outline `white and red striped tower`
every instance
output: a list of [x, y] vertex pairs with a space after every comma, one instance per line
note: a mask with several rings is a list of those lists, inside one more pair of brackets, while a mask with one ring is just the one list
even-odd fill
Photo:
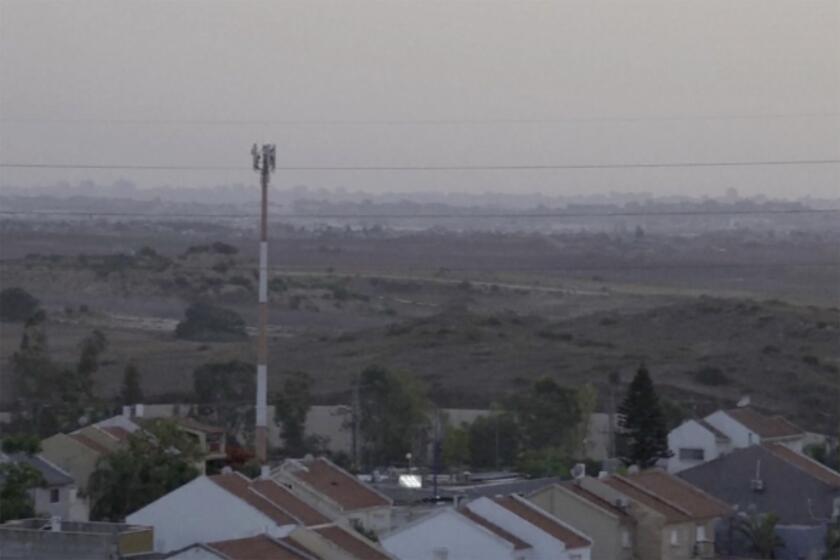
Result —
[[268, 315], [268, 240], [267, 228], [268, 216], [268, 191], [270, 175], [275, 169], [276, 163], [276, 145], [264, 144], [260, 151], [255, 143], [251, 150], [254, 170], [260, 172], [261, 182], [261, 209], [259, 259], [258, 332], [255, 425], [255, 444], [256, 458], [261, 464], [265, 464], [267, 460], [267, 373], [268, 351], [267, 331]]

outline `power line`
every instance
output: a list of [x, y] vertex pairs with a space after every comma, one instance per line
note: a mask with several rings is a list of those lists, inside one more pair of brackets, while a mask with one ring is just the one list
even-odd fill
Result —
[[[569, 272], [673, 270], [722, 269], [761, 269], [798, 268], [840, 268], [840, 260], [834, 261], [780, 262], [766, 263], [691, 263], [675, 264], [655, 263], [624, 265], [559, 266], [555, 267], [539, 266], [520, 266], [500, 268], [495, 266], [481, 267], [463, 267], [442, 265], [430, 265], [426, 267], [406, 266], [405, 270], [409, 272], [449, 273], [453, 272], [476, 273], [543, 272]], [[320, 272], [299, 268], [270, 266], [267, 270], [281, 276], [285, 273], [290, 276], [301, 275], [340, 277], [351, 277], [355, 275], [388, 279], [391, 275], [387, 273], [353, 270], [344, 271], [333, 268], [332, 272]], [[95, 272], [96, 264], [85, 265], [65, 263], [0, 260], [0, 267], [34, 267], [41, 263], [45, 267]], [[194, 271], [213, 271], [219, 273], [213, 266], [181, 265], [174, 265], [170, 271], [169, 267], [157, 271], [162, 272]], [[239, 265], [225, 265], [225, 271], [234, 271], [257, 272], [259, 267], [255, 263], [253, 266]], [[85, 255], [88, 260], [119, 256], [118, 255]], [[137, 270], [156, 271], [154, 266], [138, 266], [132, 268]], [[434, 280], [456, 282], [462, 280], [443, 277], [439, 277]], [[533, 288], [556, 288], [549, 286], [533, 286]], [[430, 280], [419, 276], [418, 281]], [[556, 287], [559, 291], [564, 288]]]
[[[352, 213], [348, 212], [304, 213], [279, 213], [268, 216], [277, 219], [464, 219], [551, 219], [601, 217], [709, 216], [787, 215], [815, 215], [840, 213], [840, 208], [823, 209], [805, 208], [788, 209], [716, 210], [670, 210], [595, 212], [566, 212], [562, 211], [542, 212], [503, 212], [481, 213], [456, 212], [442, 213]], [[132, 217], [159, 218], [250, 219], [258, 217], [255, 213], [161, 213], [134, 211], [35, 210], [0, 210], [0, 215], [91, 217]]]
[[0, 118], [0, 122], [15, 124], [80, 124], [103, 125], [218, 125], [222, 126], [237, 125], [259, 126], [270, 125], [297, 126], [405, 126], [490, 125], [503, 124], [528, 125], [615, 122], [661, 122], [735, 120], [782, 120], [812, 118], [840, 118], [840, 113], [833, 112], [809, 113], [705, 114], [701, 115], [623, 116], [588, 116], [566, 117], [524, 118], [496, 118], [384, 119], [192, 119], [175, 119], [155, 118], [151, 119], [55, 118]]
[[[528, 171], [551, 170], [629, 169], [702, 168], [782, 166], [816, 166], [840, 164], [840, 159], [823, 159], [744, 161], [671, 162], [585, 164], [537, 164], [485, 165], [292, 165], [283, 166], [279, 165], [275, 169], [282, 171], [327, 172], [343, 171], [348, 172], [378, 172], [401, 171], [427, 172], [446, 171]], [[232, 166], [212, 165], [198, 166], [166, 165], [98, 164], [54, 164], [17, 162], [15, 163], [0, 163], [0, 168], [33, 169], [117, 170], [144, 171], [243, 171], [251, 169], [245, 166]]]

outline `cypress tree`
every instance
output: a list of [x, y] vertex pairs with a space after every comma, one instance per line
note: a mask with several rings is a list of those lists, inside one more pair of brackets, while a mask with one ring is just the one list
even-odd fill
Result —
[[141, 374], [133, 363], [129, 363], [124, 370], [124, 376], [121, 394], [121, 398], [124, 405], [131, 405], [141, 403], [144, 398], [141, 385]]
[[619, 407], [620, 425], [627, 444], [626, 456], [621, 459], [628, 465], [637, 465], [642, 469], [654, 466], [659, 459], [671, 457], [671, 453], [668, 447], [666, 419], [648, 371], [645, 366], [641, 364], [629, 387], [627, 395]]

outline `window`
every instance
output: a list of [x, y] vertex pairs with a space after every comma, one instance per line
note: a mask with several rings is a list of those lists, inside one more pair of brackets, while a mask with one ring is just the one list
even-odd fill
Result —
[[50, 490], [50, 503], [58, 503], [60, 498], [60, 493], [59, 489], [55, 488], [51, 489]]
[[447, 547], [443, 547], [433, 549], [433, 556], [434, 560], [448, 560], [449, 556], [449, 551]]
[[676, 529], [672, 529], [670, 535], [670, 544], [673, 546], [678, 546], [679, 544], [679, 537], [678, 532]]
[[697, 525], [696, 530], [696, 541], [699, 542], [706, 542], [706, 530], [705, 525]]
[[679, 448], [679, 459], [683, 461], [704, 461], [705, 456], [704, 449], [700, 448]]

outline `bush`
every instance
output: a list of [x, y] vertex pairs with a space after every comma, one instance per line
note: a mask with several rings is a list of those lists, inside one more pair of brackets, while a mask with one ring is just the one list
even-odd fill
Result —
[[188, 307], [185, 312], [185, 319], [178, 324], [175, 330], [175, 337], [190, 340], [234, 340], [246, 338], [245, 323], [241, 316], [233, 311], [212, 305], [208, 303], [197, 303]]
[[713, 386], [727, 385], [731, 383], [731, 379], [724, 373], [720, 369], [712, 367], [707, 367], [695, 372], [693, 375], [694, 381], [702, 385]]
[[11, 287], [0, 291], [0, 320], [14, 322], [21, 322], [25, 321], [36, 312], [40, 304], [39, 300], [22, 288], [18, 287]]

